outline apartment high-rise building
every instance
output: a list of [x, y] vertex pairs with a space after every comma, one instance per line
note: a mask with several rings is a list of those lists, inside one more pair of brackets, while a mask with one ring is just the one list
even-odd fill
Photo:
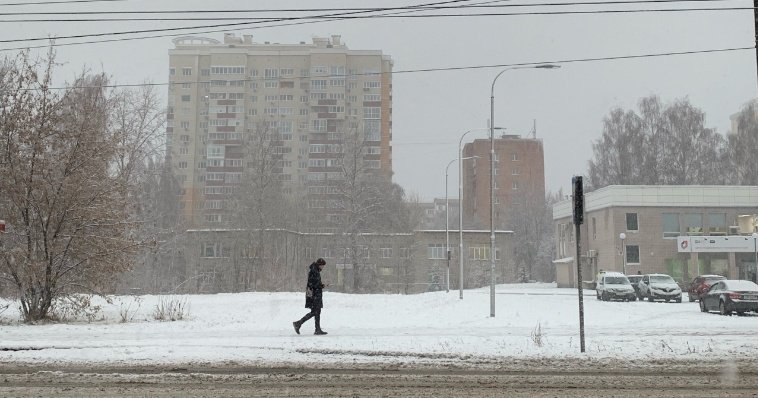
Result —
[[275, 170], [287, 193], [294, 195], [308, 194], [323, 198], [312, 203], [329, 203], [330, 183], [337, 179], [348, 134], [360, 138], [362, 167], [391, 177], [392, 163], [391, 149], [392, 59], [378, 50], [349, 50], [339, 37], [315, 38], [308, 44], [255, 43], [250, 35], [225, 34], [223, 42], [209, 38], [185, 37], [173, 39], [175, 47], [169, 51], [170, 77], [167, 142], [170, 159], [182, 186], [180, 205], [186, 220], [192, 225], [214, 226], [235, 215], [226, 211], [228, 197], [241, 185], [243, 173], [250, 167], [248, 150], [244, 147], [248, 134], [272, 134], [273, 144], [270, 151], [279, 159]]
[[[511, 210], [518, 210], [521, 206], [536, 201], [545, 201], [544, 153], [542, 140], [533, 138], [522, 138], [517, 135], [504, 135], [495, 139], [495, 224], [497, 228], [508, 227], [506, 213]], [[477, 157], [463, 162], [463, 207], [465, 224], [477, 227], [486, 227], [490, 225], [491, 204], [490, 182], [491, 170], [490, 161], [491, 143], [489, 139], [478, 139], [464, 145], [463, 157]]]

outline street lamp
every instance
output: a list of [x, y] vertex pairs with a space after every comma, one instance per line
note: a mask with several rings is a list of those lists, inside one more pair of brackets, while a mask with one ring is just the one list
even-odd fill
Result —
[[550, 64], [541, 64], [536, 65], [506, 68], [498, 73], [493, 80], [491, 87], [491, 106], [490, 129], [490, 142], [491, 146], [490, 157], [490, 211], [491, 209], [490, 220], [491, 231], [490, 238], [491, 280], [490, 287], [490, 317], [495, 317], [495, 230], [494, 224], [495, 202], [495, 153], [494, 130], [495, 121], [494, 114], [494, 88], [498, 78], [506, 71], [517, 69], [553, 69], [560, 68], [560, 65]]
[[622, 271], [626, 276], [626, 255], [625, 244], [626, 234], [622, 231], [619, 235], [619, 239], [621, 240], [622, 246], [622, 260], [623, 258], [622, 267]]
[[[450, 267], [451, 253], [449, 241], [449, 208], [448, 185], [448, 175], [449, 166], [458, 159], [453, 159], [446, 165], [445, 178], [445, 196], [446, 204], [445, 208], [446, 228], [446, 246], [447, 268], [447, 283], [446, 292], [449, 292], [450, 286]], [[461, 158], [460, 160], [464, 160], [474, 158], [478, 158], [478, 156], [472, 156], [470, 157]], [[459, 213], [460, 211], [460, 199], [459, 197]]]
[[758, 273], [758, 232], [754, 232], [753, 231], [752, 236], [754, 240], [754, 247], [755, 263], [754, 265], [755, 269], [757, 275]]
[[[459, 139], [458, 157], [459, 161], [458, 189], [459, 193], [459, 267], [460, 271], [459, 280], [459, 299], [463, 299], [463, 284], [464, 280], [463, 257], [463, 205], [462, 182], [462, 141], [467, 134], [477, 131], [487, 131], [488, 129], [481, 128], [479, 129], [474, 129], [466, 131]], [[495, 128], [499, 130], [501, 128]]]

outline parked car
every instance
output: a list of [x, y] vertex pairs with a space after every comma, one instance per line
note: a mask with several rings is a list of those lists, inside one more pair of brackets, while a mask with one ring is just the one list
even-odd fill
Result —
[[700, 307], [702, 312], [717, 310], [723, 315], [730, 315], [735, 310], [739, 316], [749, 311], [758, 312], [758, 285], [752, 281], [744, 280], [721, 280], [713, 284], [700, 298]]
[[717, 275], [701, 275], [694, 278], [690, 284], [688, 290], [689, 301], [693, 302], [700, 299], [701, 295], [711, 287], [717, 281], [727, 279], [723, 276]]
[[605, 272], [599, 276], [599, 280], [597, 281], [596, 292], [597, 298], [606, 301], [617, 299], [627, 301], [636, 301], [636, 294], [628, 279], [624, 274], [616, 272]]
[[629, 280], [638, 298], [640, 297], [639, 294], [639, 289], [638, 284], [641, 280], [643, 276], [638, 274], [636, 275], [626, 275]]
[[645, 274], [638, 285], [640, 299], [646, 298], [651, 302], [657, 299], [661, 299], [667, 302], [673, 300], [679, 303], [682, 301], [682, 293], [681, 289], [671, 276], [664, 274]]

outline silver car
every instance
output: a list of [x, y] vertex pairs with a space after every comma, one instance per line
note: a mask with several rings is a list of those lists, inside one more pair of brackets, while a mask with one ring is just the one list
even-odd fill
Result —
[[651, 302], [655, 300], [674, 301], [681, 303], [682, 299], [682, 293], [681, 289], [671, 276], [664, 274], [645, 274], [638, 285], [639, 295], [641, 300], [647, 298]]

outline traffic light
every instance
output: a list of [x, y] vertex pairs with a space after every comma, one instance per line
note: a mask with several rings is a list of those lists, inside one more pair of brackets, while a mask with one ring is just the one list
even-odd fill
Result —
[[573, 220], [575, 225], [580, 225], [583, 223], [584, 215], [584, 198], [583, 189], [582, 176], [572, 176], [573, 198]]

